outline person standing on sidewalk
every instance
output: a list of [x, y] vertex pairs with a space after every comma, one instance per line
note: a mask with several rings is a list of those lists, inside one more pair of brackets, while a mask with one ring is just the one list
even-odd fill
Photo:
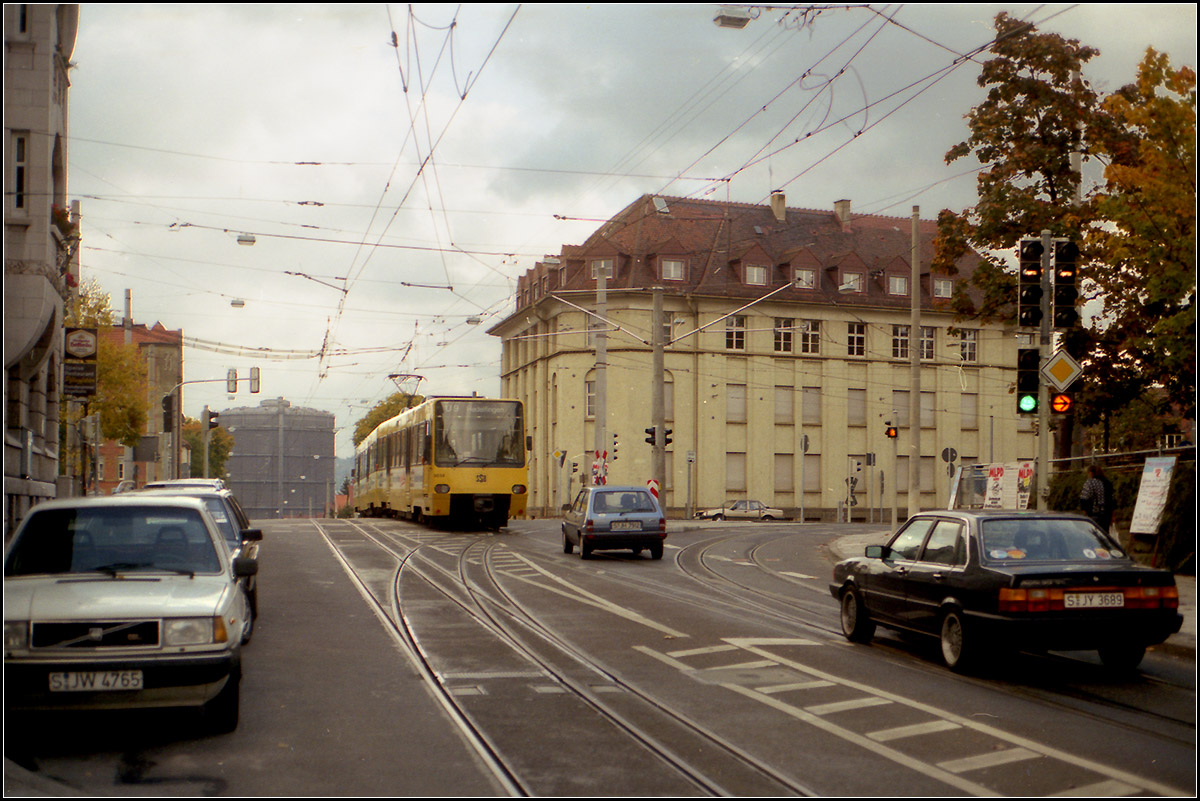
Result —
[[1086, 468], [1088, 476], [1084, 483], [1079, 498], [1080, 504], [1085, 512], [1107, 533], [1110, 529], [1114, 508], [1112, 484], [1104, 474], [1101, 466], [1092, 464]]

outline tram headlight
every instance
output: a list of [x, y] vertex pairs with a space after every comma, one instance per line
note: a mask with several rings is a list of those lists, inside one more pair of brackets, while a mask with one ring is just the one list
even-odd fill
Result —
[[517, 495], [521, 495], [526, 493], [527, 489], [525, 485], [517, 484], [512, 486], [512, 494]]
[[447, 484], [437, 484], [434, 489], [436, 494], [446, 494], [450, 492], [450, 486]]

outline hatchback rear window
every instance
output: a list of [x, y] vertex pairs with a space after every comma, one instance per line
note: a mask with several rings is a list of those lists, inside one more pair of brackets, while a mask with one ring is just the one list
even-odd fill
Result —
[[598, 514], [611, 514], [625, 512], [656, 512], [657, 508], [652, 496], [644, 492], [620, 491], [602, 492], [596, 493], [593, 503], [593, 509]]
[[1072, 519], [1012, 519], [984, 520], [981, 525], [983, 558], [993, 562], [1034, 561], [1091, 561], [1127, 558], [1125, 553], [1089, 521]]

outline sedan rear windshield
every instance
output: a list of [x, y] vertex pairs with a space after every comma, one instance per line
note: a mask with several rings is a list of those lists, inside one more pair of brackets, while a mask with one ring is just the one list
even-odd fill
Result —
[[1042, 561], [1097, 561], [1128, 558], [1125, 553], [1088, 520], [1076, 519], [1035, 519], [1014, 518], [1010, 519], [985, 520], [981, 524], [983, 559], [993, 562]]
[[87, 508], [34, 511], [13, 546], [5, 564], [5, 576], [45, 574], [108, 573], [139, 571], [162, 571], [188, 574], [220, 572], [220, 560], [203, 518], [197, 510], [148, 506], [127, 506], [118, 508]]

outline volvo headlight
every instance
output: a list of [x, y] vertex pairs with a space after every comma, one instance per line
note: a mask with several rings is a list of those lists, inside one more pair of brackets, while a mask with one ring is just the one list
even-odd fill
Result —
[[4, 647], [6, 652], [16, 650], [22, 650], [28, 647], [29, 639], [29, 625], [27, 621], [5, 621], [4, 626]]
[[223, 619], [219, 616], [213, 617], [168, 619], [164, 620], [163, 641], [164, 645], [169, 646], [204, 645], [223, 642], [227, 640], [227, 631]]

